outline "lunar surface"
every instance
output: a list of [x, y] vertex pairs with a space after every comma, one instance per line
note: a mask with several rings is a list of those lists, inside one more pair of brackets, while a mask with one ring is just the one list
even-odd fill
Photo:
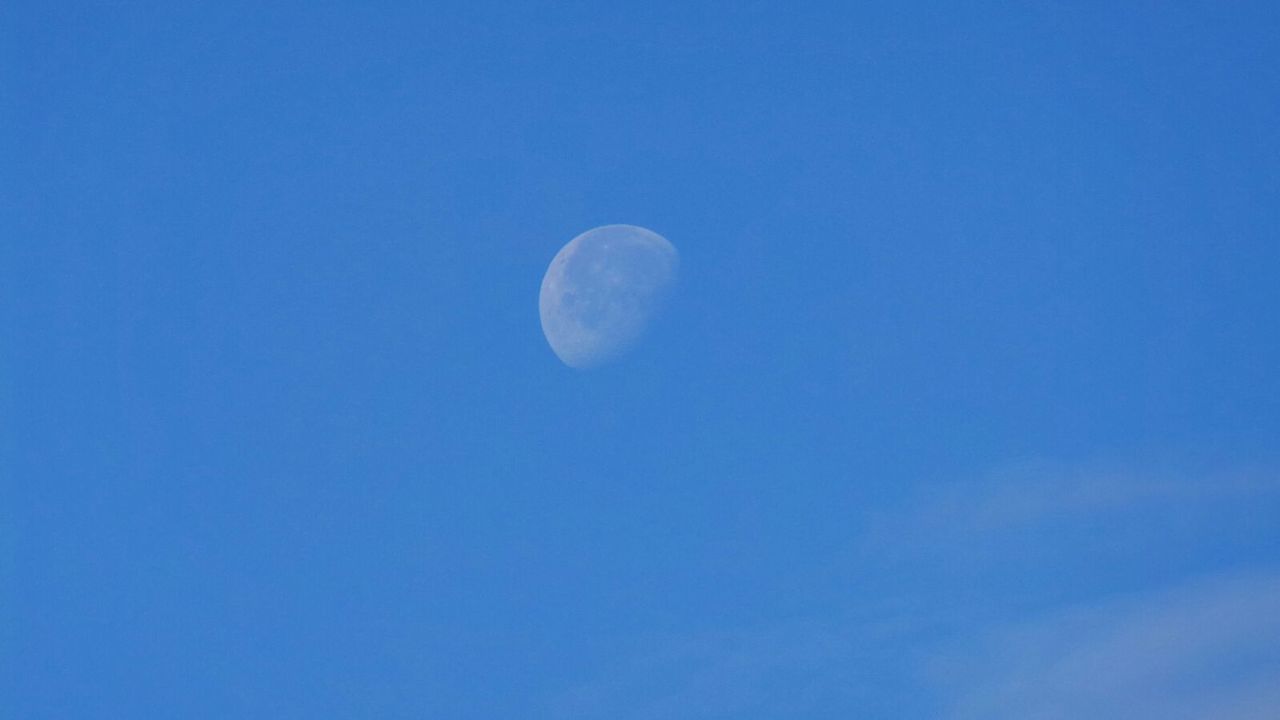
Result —
[[630, 225], [608, 225], [589, 230], [570, 241], [554, 257], [542, 281], [539, 300], [541, 325], [552, 350], [568, 366], [583, 369], [596, 366], [617, 358], [636, 343], [662, 306], [675, 281], [679, 263], [677, 250], [665, 238], [647, 229]]

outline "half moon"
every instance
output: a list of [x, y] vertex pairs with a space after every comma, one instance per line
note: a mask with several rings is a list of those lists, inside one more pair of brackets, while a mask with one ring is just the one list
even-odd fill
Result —
[[566, 244], [551, 261], [541, 284], [539, 307], [542, 329], [554, 353], [568, 366], [581, 369], [596, 366], [617, 358], [636, 343], [662, 306], [677, 277], [679, 259], [675, 247], [659, 234], [638, 226], [617, 224], [598, 227], [583, 233]]

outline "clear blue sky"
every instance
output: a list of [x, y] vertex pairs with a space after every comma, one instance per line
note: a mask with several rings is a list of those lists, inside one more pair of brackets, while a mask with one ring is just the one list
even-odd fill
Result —
[[[788, 4], [784, 3], [41, 3], [17, 0], [0, 5], [0, 701], [8, 718], [402, 718], [594, 720], [729, 718], [1273, 718], [1280, 696], [1280, 5], [1270, 2]], [[552, 255], [578, 232], [612, 222], [650, 227], [681, 249], [681, 286], [662, 323], [622, 362], [585, 374], [562, 366], [544, 342], [537, 317], [538, 284]]]

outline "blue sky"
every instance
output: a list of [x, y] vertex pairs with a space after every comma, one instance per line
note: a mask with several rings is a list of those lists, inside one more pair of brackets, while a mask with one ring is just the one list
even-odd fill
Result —
[[[1272, 3], [815, 4], [477, 3], [59, 4], [7, 2], [0, 19], [0, 703], [16, 717], [727, 718], [1270, 718], [1280, 702], [1280, 323], [1280, 10]], [[547, 347], [538, 323], [538, 283], [556, 250], [585, 229], [611, 223], [640, 224], [666, 236], [681, 252], [681, 286], [660, 323], [626, 359], [588, 373], [565, 368]]]

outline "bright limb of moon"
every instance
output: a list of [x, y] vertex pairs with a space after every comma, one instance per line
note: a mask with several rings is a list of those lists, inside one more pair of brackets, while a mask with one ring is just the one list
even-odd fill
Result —
[[678, 253], [672, 244], [660, 235], [642, 227], [618, 224], [599, 227], [583, 233], [566, 244], [554, 257], [542, 281], [539, 298], [539, 310], [542, 329], [554, 353], [567, 365], [579, 369], [595, 366], [616, 358], [632, 346], [641, 337], [675, 282], [679, 262]]

